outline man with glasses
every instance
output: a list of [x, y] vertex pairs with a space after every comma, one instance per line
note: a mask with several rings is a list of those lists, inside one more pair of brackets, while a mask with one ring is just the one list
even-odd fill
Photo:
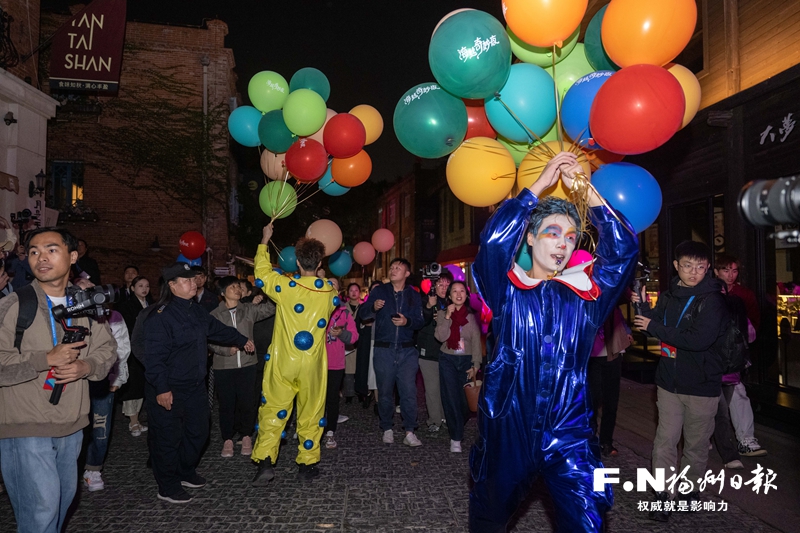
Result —
[[[677, 246], [673, 263], [679, 275], [671, 281], [669, 289], [659, 297], [656, 307], [652, 311], [646, 303], [642, 308], [643, 315], [635, 316], [634, 323], [640, 330], [661, 340], [661, 357], [656, 371], [658, 424], [652, 455], [653, 470], [663, 469], [667, 478], [688, 468], [684, 478], [694, 485], [687, 484], [678, 499], [699, 502], [699, 491], [697, 480], [705, 477], [708, 455], [708, 444], [715, 427], [714, 421], [720, 399], [723, 364], [720, 356], [711, 348], [723, 333], [728, 322], [728, 312], [723, 295], [720, 281], [707, 275], [710, 268], [710, 250], [704, 243], [685, 241]], [[650, 512], [650, 519], [666, 522], [670, 516], [666, 505], [675, 495], [668, 492], [660, 492], [656, 495], [664, 510]], [[680, 468], [678, 464], [677, 446], [682, 434], [684, 440], [683, 453]], [[644, 299], [643, 295], [633, 295], [632, 301], [638, 302]]]

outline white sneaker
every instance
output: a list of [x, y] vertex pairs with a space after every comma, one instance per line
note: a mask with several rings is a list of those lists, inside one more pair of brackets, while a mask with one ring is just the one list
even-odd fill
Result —
[[413, 432], [407, 432], [403, 442], [405, 445], [413, 447], [421, 446], [422, 442], [418, 438]]
[[395, 413], [400, 414], [401, 412], [401, 408], [398, 404], [395, 408]]
[[328, 431], [325, 436], [326, 436], [326, 440], [325, 445], [327, 449], [333, 449], [337, 448], [337, 443], [335, 440], [333, 431]]
[[734, 470], [744, 469], [744, 467], [743, 463], [739, 460], [735, 460], [725, 464], [725, 468], [730, 469], [736, 469]]
[[394, 439], [393, 430], [391, 429], [387, 429], [389, 430], [384, 431], [382, 439], [384, 443], [388, 444], [392, 444], [394, 443]]
[[454, 453], [462, 453], [461, 442], [462, 441], [458, 441], [450, 440], [450, 451]]
[[345, 422], [349, 420], [349, 417], [345, 415], [339, 415], [337, 419], [337, 423], [340, 424]]
[[83, 480], [84, 484], [89, 491], [90, 492], [98, 491], [104, 489], [104, 482], [101, 475], [101, 471], [90, 471], [86, 470], [83, 475]]
[[129, 425], [129, 430], [131, 434], [133, 437], [137, 437], [141, 436], [142, 431], [142, 427], [141, 425], [137, 423], [137, 424]]

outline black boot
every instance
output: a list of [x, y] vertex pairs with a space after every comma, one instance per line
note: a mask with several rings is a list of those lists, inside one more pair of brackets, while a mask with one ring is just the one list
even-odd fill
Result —
[[353, 399], [353, 397], [352, 396], [349, 396], [345, 397], [345, 403], [347, 404], [351, 404]]
[[669, 519], [670, 512], [663, 507], [667, 505], [670, 500], [670, 496], [668, 492], [657, 492], [655, 495], [656, 502], [661, 502], [661, 510], [651, 510], [649, 513], [649, 519], [661, 522], [667, 522]]
[[251, 483], [252, 486], [266, 486], [275, 477], [274, 470], [270, 456], [258, 464], [258, 470]]

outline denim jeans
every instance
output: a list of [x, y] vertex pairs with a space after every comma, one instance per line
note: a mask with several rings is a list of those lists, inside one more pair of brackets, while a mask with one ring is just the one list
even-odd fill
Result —
[[66, 514], [75, 496], [78, 480], [77, 462], [82, 443], [82, 431], [78, 431], [70, 435], [58, 438], [44, 437], [32, 437], [0, 439], [0, 466], [3, 478], [17, 521], [18, 533], [58, 533], [62, 530]]
[[417, 350], [413, 347], [404, 348], [399, 346], [387, 348], [375, 346], [374, 350], [373, 361], [378, 390], [378, 405], [381, 429], [385, 431], [391, 429], [393, 425], [394, 407], [394, 388], [396, 383], [399, 394], [401, 413], [405, 430], [412, 431], [417, 428], [417, 400], [416, 375], [419, 367]]
[[440, 352], [439, 359], [439, 372], [442, 402], [448, 430], [451, 440], [460, 442], [463, 438], [464, 428], [468, 415], [469, 408], [463, 386], [467, 383], [467, 372], [472, 366], [472, 355], [457, 355]]
[[109, 437], [111, 432], [114, 400], [114, 392], [109, 391], [109, 381], [105, 379], [101, 381], [89, 381], [92, 427], [90, 441], [87, 448], [86, 463], [86, 470], [101, 471], [107, 454]]

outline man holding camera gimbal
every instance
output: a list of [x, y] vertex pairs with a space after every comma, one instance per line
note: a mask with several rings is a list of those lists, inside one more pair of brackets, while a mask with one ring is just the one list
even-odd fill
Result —
[[[96, 381], [105, 378], [117, 359], [116, 344], [107, 325], [84, 317], [70, 319], [73, 326], [87, 327], [91, 333], [83, 341], [65, 344], [60, 341], [64, 336], [62, 325], [54, 319], [51, 310], [56, 305], [67, 305], [67, 290], [71, 267], [78, 259], [78, 241], [68, 231], [52, 228], [41, 228], [28, 233], [26, 249], [35, 280], [31, 285], [37, 302], [34, 320], [24, 332], [17, 331], [21, 295], [17, 291], [0, 301], [0, 463], [4, 480], [15, 514], [19, 532], [58, 532], [62, 530], [65, 517], [76, 491], [78, 481], [77, 462], [82, 442], [82, 430], [89, 422], [89, 387], [86, 379]], [[51, 370], [55, 383], [50, 389], [66, 384], [59, 400], [53, 405], [46, 381]]]

